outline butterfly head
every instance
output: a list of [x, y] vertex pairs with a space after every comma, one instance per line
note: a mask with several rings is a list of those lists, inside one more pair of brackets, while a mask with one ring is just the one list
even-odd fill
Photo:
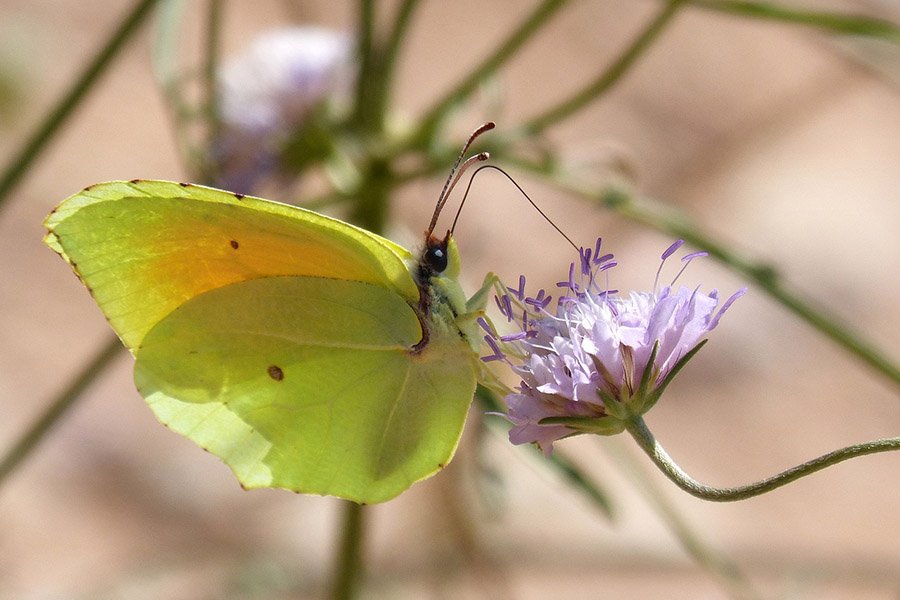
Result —
[[424, 247], [418, 262], [420, 280], [424, 282], [435, 276], [441, 275], [454, 278], [458, 277], [460, 269], [460, 260], [456, 243], [450, 231], [442, 238], [431, 235], [427, 236]]

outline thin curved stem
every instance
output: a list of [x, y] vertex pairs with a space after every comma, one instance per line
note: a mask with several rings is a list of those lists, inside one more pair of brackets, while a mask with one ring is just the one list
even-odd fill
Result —
[[0, 206], [1, 208], [9, 193], [25, 174], [32, 163], [58, 131], [62, 125], [103, 73], [123, 46], [135, 32], [157, 0], [139, 0], [121, 22], [109, 39], [88, 64], [75, 82], [54, 107], [3, 171], [0, 177]]
[[106, 367], [122, 351], [122, 345], [118, 338], [111, 337], [93, 359], [49, 405], [43, 413], [0, 460], [0, 486], [6, 479], [37, 446], [58, 421], [62, 418], [81, 396], [87, 388]]
[[685, 552], [699, 565], [720, 581], [723, 587], [732, 597], [744, 600], [757, 599], [761, 597], [735, 562], [723, 552], [709, 545], [650, 476], [648, 471], [637, 459], [616, 437], [602, 438], [603, 448], [611, 454], [614, 463], [634, 484], [680, 543]]
[[552, 125], [570, 116], [601, 96], [615, 85], [629, 69], [647, 50], [671, 21], [679, 9], [683, 6], [684, 0], [668, 0], [666, 5], [635, 38], [605, 71], [569, 98], [535, 116], [519, 127], [516, 134], [524, 136], [535, 135]]
[[771, 20], [817, 28], [840, 34], [865, 36], [884, 39], [896, 43], [900, 43], [900, 26], [888, 21], [867, 16], [846, 14], [825, 11], [807, 10], [766, 2], [738, 0], [687, 0], [692, 5], [700, 8], [752, 18]]
[[700, 483], [691, 477], [677, 465], [655, 438], [640, 417], [634, 417], [626, 422], [626, 428], [641, 448], [664, 474], [680, 488], [693, 496], [706, 500], [718, 502], [726, 502], [743, 500], [766, 493], [811, 474], [852, 458], [872, 454], [900, 450], [900, 437], [881, 439], [848, 446], [831, 452], [786, 470], [776, 475], [748, 485], [728, 488], [717, 488]]
[[426, 112], [422, 118], [416, 133], [411, 139], [412, 145], [421, 144], [429, 139], [438, 123], [452, 107], [466, 98], [489, 76], [493, 73], [521, 47], [547, 22], [552, 15], [564, 5], [566, 0], [545, 0], [529, 15], [498, 45], [494, 51], [483, 60], [479, 66], [469, 72], [468, 76], [457, 84], [430, 108]]

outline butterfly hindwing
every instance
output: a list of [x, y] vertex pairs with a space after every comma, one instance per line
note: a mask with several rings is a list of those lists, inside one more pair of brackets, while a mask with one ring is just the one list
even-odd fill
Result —
[[283, 487], [309, 493], [334, 495], [368, 503], [386, 500], [439, 469], [453, 455], [474, 389], [474, 371], [464, 349], [448, 340], [438, 340], [416, 355], [409, 350], [422, 334], [415, 313], [397, 295], [371, 284], [305, 277], [273, 277], [238, 283], [207, 292], [185, 303], [150, 331], [136, 354], [136, 384], [158, 417], [172, 429], [186, 435], [230, 464], [244, 487]]

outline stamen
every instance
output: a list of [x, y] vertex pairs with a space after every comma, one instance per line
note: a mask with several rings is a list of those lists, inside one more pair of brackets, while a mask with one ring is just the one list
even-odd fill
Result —
[[522, 301], [524, 297], [525, 291], [525, 287], [526, 279], [524, 275], [520, 275], [519, 280], [519, 284], [518, 289], [514, 290], [510, 288], [506, 289], [515, 296], [518, 300]]
[[661, 256], [661, 260], [664, 261], [669, 257], [676, 251], [684, 244], [684, 239], [679, 239], [668, 247]]
[[508, 295], [504, 294], [502, 297], [496, 296], [494, 297], [498, 308], [501, 314], [507, 318], [507, 321], [510, 321], [512, 312], [511, 303]]
[[684, 239], [679, 239], [668, 247], [661, 255], [661, 261], [654, 280], [653, 293], [656, 294], [658, 289], [659, 276], [667, 258], [671, 256], [676, 251], [684, 244]]
[[506, 335], [499, 338], [502, 342], [506, 343], [514, 341], [517, 341], [528, 338], [530, 332], [526, 331], [522, 331], [514, 334]]
[[676, 275], [673, 279], [670, 285], [674, 285], [674, 284], [687, 267], [690, 262], [695, 258], [708, 256], [708, 252], [704, 251], [697, 252], [691, 253], [685, 256], [681, 259], [684, 264], [681, 269]]
[[545, 289], [540, 289], [536, 297], [529, 297], [524, 300], [526, 304], [534, 307], [537, 312], [543, 311], [550, 302], [553, 296], [545, 295]]
[[578, 289], [578, 285], [574, 282], [574, 275], [575, 263], [570, 263], [570, 264], [568, 281], [562, 282], [557, 282], [556, 287], [567, 288], [572, 291], [577, 293]]
[[748, 287], [742, 287], [737, 291], [723, 304], [711, 321], [708, 329], [710, 330], [716, 327], [721, 317], [724, 313], [734, 302], [748, 291]]
[[492, 337], [488, 336], [484, 336], [484, 339], [493, 352], [492, 355], [481, 357], [482, 362], [489, 362], [497, 360], [505, 360], [505, 356], [496, 341]]
[[496, 337], [496, 335], [484, 317], [479, 317], [475, 320], [481, 328], [489, 335], [492, 337]]
[[582, 276], [591, 274], [591, 270], [590, 266], [591, 262], [592, 250], [589, 248], [579, 248], [579, 252], [581, 267], [581, 272]]

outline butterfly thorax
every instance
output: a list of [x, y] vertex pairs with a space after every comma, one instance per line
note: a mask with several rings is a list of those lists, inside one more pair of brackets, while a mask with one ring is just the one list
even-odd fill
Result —
[[452, 336], [467, 341], [468, 337], [466, 332], [462, 331], [457, 323], [457, 318], [466, 311], [466, 302], [465, 295], [457, 279], [459, 272], [459, 256], [455, 241], [449, 233], [443, 239], [429, 237], [415, 266], [413, 275], [419, 291], [419, 305], [416, 310], [423, 330], [423, 337], [414, 347], [414, 352], [420, 352], [438, 337]]

